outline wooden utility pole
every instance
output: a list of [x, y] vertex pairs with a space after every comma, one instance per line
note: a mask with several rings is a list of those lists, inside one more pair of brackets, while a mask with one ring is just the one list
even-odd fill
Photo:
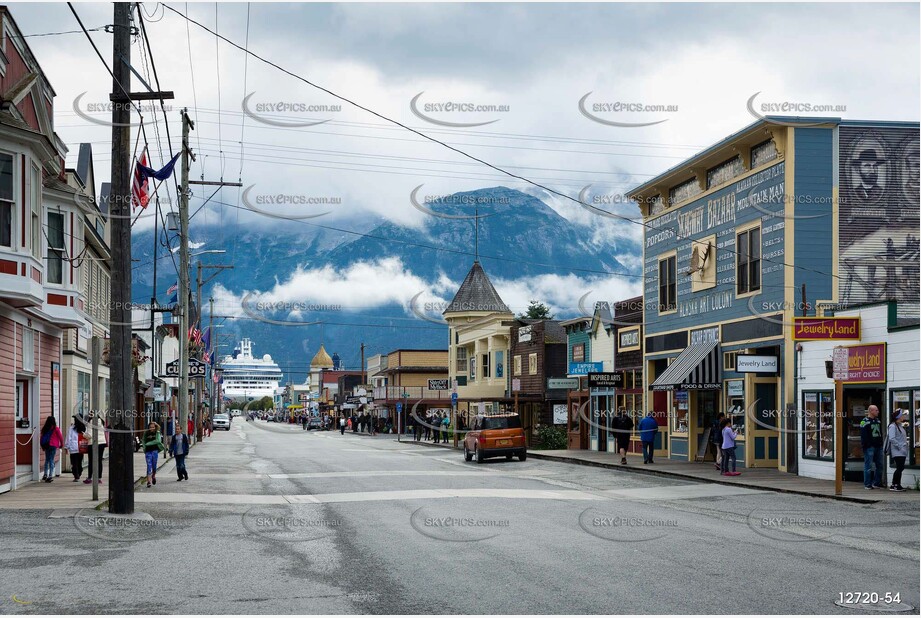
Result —
[[90, 446], [92, 454], [93, 468], [90, 472], [92, 476], [92, 500], [98, 501], [98, 483], [100, 479], [101, 471], [102, 467], [100, 454], [98, 448], [98, 426], [95, 422], [95, 418], [99, 415], [99, 404], [100, 400], [99, 385], [100, 339], [94, 335], [91, 340], [91, 397], [90, 408], [94, 416], [94, 421], [91, 427], [91, 442]]
[[[202, 276], [202, 272], [203, 268], [222, 270], [225, 269], [233, 269], [233, 265], [203, 265], [200, 260], [197, 263], [196, 290], [196, 303], [197, 313], [196, 326], [200, 331], [202, 327], [202, 302], [201, 291], [203, 283]], [[203, 438], [203, 433], [201, 409], [201, 393], [204, 387], [203, 384], [196, 382], [195, 395], [195, 405], [194, 418], [196, 426], [196, 439], [200, 442]], [[211, 419], [215, 413], [213, 407], [213, 402], [209, 402]], [[213, 312], [213, 298], [210, 300], [211, 312]], [[210, 337], [214, 337], [213, 331], [209, 327]], [[209, 319], [213, 324], [213, 316], [209, 315]], [[213, 278], [218, 273], [214, 273], [209, 279]]]
[[188, 116], [186, 107], [181, 111], [182, 127], [181, 186], [179, 203], [180, 235], [180, 263], [178, 300], [180, 305], [179, 340], [179, 422], [182, 429], [187, 430], [189, 415], [189, 400], [188, 396], [189, 384], [188, 372], [189, 348], [189, 300], [190, 295], [189, 266], [189, 180], [190, 157], [194, 160], [189, 144], [189, 132], [194, 129], [194, 124]]
[[[115, 3], [114, 12], [112, 70], [113, 74], [112, 139], [110, 212], [114, 215], [110, 220], [112, 260], [109, 359], [111, 392], [108, 419], [110, 428], [109, 503], [110, 512], [118, 514], [130, 514], [134, 512], [134, 485], [132, 435], [129, 431], [129, 417], [134, 405], [133, 388], [131, 323], [131, 207], [130, 168], [131, 138], [130, 134], [131, 100], [126, 94], [130, 86], [130, 46], [131, 42], [130, 3]], [[96, 485], [99, 475], [94, 475], [94, 498], [97, 493]]]
[[842, 495], [843, 491], [843, 474], [844, 466], [845, 446], [848, 436], [848, 428], [845, 412], [843, 392], [843, 384], [841, 380], [835, 379], [835, 393], [834, 397], [835, 417], [832, 425], [837, 434], [835, 438], [835, 495]]

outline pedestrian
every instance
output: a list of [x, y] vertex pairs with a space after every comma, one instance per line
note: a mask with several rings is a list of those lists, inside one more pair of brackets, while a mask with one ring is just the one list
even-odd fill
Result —
[[451, 427], [451, 420], [449, 414], [444, 414], [444, 415], [441, 421], [442, 431], [441, 433], [442, 437], [442, 442], [446, 444], [448, 443], [448, 437], [449, 431]]
[[306, 431], [308, 422], [307, 416], [305, 415], [301, 415], [301, 420], [302, 428], [305, 432]]
[[656, 434], [658, 431], [658, 424], [653, 417], [653, 413], [649, 412], [640, 422], [638, 427], [643, 449], [644, 464], [653, 464], [653, 459], [654, 445]]
[[76, 413], [72, 418], [73, 422], [68, 430], [65, 446], [69, 453], [73, 482], [77, 482], [82, 475], [83, 465], [83, 459], [87, 444], [84, 434], [86, 428]]
[[[91, 483], [95, 475], [98, 475], [98, 483], [103, 484], [102, 473], [102, 463], [104, 454], [107, 444], [107, 430], [105, 424], [99, 414], [94, 412], [91, 415], [87, 428], [86, 435], [88, 442], [88, 477], [83, 481], [85, 485]], [[95, 429], [97, 442], [94, 448], [93, 443], [93, 432]]]
[[625, 466], [628, 462], [626, 456], [629, 445], [631, 433], [634, 426], [633, 422], [622, 408], [616, 415], [614, 425], [615, 436], [618, 452], [621, 456], [621, 464]]
[[712, 447], [715, 452], [715, 460], [714, 464], [716, 469], [722, 471], [721, 462], [722, 464], [722, 442], [721, 423], [725, 416], [725, 414], [721, 411], [711, 425], [711, 431], [709, 440]]
[[187, 421], [187, 435], [190, 437], [194, 434], [195, 428], [194, 422], [190, 415]]
[[888, 427], [886, 446], [884, 450], [888, 453], [896, 468], [893, 474], [889, 489], [893, 491], [901, 492], [906, 490], [901, 485], [901, 479], [906, 459], [909, 453], [907, 437], [907, 433], [902, 424], [902, 419], [905, 413], [900, 409], [896, 409], [893, 414], [892, 420]]
[[45, 482], [52, 482], [55, 472], [55, 458], [57, 450], [64, 445], [63, 437], [59, 428], [53, 415], [49, 415], [42, 428], [40, 435], [40, 446], [44, 453], [43, 476], [41, 480]]
[[[722, 451], [721, 474], [725, 476], [737, 476], [742, 474], [736, 471], [736, 444], [737, 434], [732, 428], [730, 419], [724, 418], [720, 423], [720, 430], [723, 440], [721, 445]], [[729, 469], [729, 464], [730, 460], [732, 465], [731, 472]]]
[[168, 415], [166, 421], [165, 425], [165, 429], [166, 445], [171, 446], [173, 436], [176, 432], [176, 424], [174, 419], [172, 415]]
[[346, 420], [344, 417], [340, 417], [339, 421], [340, 431], [340, 435], [344, 435], [345, 434], [346, 426]]
[[175, 458], [178, 481], [188, 480], [188, 475], [185, 462], [187, 456], [190, 448], [188, 437], [180, 431], [175, 434], [170, 446], [170, 454]]
[[358, 419], [356, 415], [352, 414], [350, 418], [352, 432], [357, 434], [358, 430]]
[[423, 416], [423, 433], [422, 438], [426, 441], [430, 440], [431, 436], [432, 429], [431, 424], [433, 415], [429, 412], [426, 412]]
[[864, 454], [864, 484], [866, 489], [883, 488], [883, 439], [878, 406], [870, 405], [867, 410], [867, 415], [860, 421], [860, 432], [861, 444]]
[[157, 423], [151, 422], [142, 437], [142, 443], [144, 450], [147, 469], [147, 487], [151, 487], [151, 484], [156, 484], [156, 476], [158, 457], [160, 452], [165, 450]]

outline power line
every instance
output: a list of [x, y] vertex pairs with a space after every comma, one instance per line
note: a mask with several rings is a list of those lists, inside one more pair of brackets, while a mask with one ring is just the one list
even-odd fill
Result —
[[[402, 128], [420, 137], [508, 176], [532, 185], [563, 199], [568, 200], [595, 211], [602, 215], [623, 220], [632, 224], [640, 225], [646, 229], [655, 229], [644, 221], [637, 221], [596, 207], [564, 193], [520, 175], [511, 172], [429, 135], [402, 123], [335, 92], [289, 70], [241, 46], [216, 32], [211, 31], [203, 25], [164, 3], [165, 8], [203, 29], [219, 37], [227, 43], [260, 61], [297, 80], [385, 121]], [[759, 257], [762, 262], [780, 265], [839, 279], [840, 276], [810, 268], [767, 259], [763, 255]], [[747, 258], [737, 251], [724, 247], [724, 251]]]

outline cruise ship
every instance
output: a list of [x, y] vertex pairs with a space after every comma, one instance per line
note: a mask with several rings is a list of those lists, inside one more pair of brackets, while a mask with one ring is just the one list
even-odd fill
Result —
[[241, 401], [258, 400], [265, 396], [273, 397], [282, 379], [282, 373], [279, 367], [268, 354], [256, 359], [252, 353], [252, 341], [245, 337], [234, 350], [232, 355], [227, 356], [219, 363], [222, 371], [222, 388], [224, 398], [233, 401]]

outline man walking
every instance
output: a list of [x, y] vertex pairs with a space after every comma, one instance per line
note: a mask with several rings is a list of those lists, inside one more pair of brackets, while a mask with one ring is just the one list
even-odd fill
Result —
[[867, 415], [860, 421], [860, 432], [861, 444], [864, 454], [864, 484], [866, 489], [883, 488], [883, 438], [878, 406], [870, 405], [867, 411]]
[[174, 436], [169, 449], [170, 453], [175, 459], [178, 481], [188, 480], [188, 474], [186, 469], [185, 460], [189, 452], [189, 442], [187, 436], [183, 434], [180, 427]]
[[726, 415], [720, 411], [711, 426], [710, 442], [715, 452], [715, 466], [717, 470], [722, 470], [721, 464], [722, 462], [722, 441], [721, 422]]
[[644, 464], [649, 464], [653, 463], [653, 457], [655, 437], [658, 430], [658, 425], [656, 421], [653, 417], [653, 413], [649, 412], [640, 422], [638, 428], [642, 444]]
[[344, 416], [340, 417], [339, 421], [340, 431], [340, 435], [344, 435], [345, 434], [346, 426], [346, 420]]

